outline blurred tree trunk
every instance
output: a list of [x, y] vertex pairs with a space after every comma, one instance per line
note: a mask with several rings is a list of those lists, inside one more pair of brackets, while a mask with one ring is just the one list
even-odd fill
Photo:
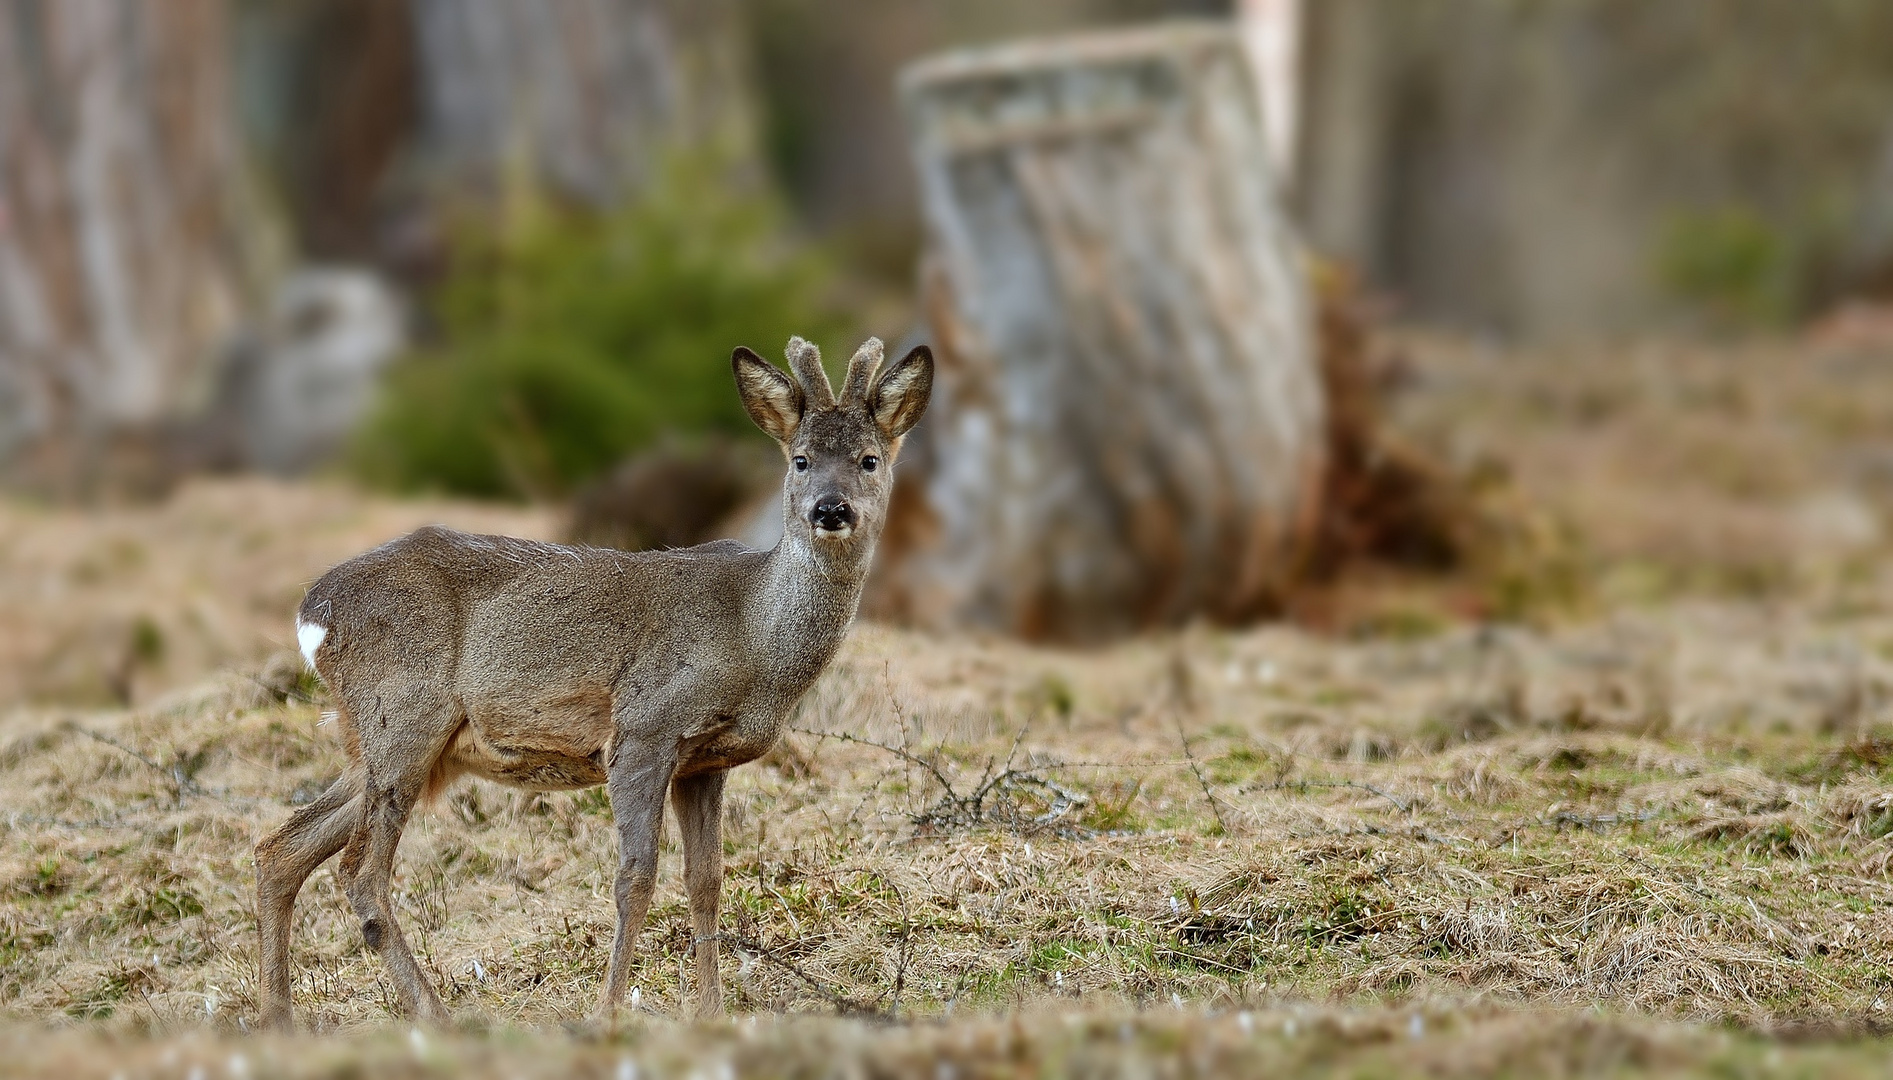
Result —
[[522, 195], [595, 208], [614, 205], [639, 188], [665, 149], [719, 138], [741, 165], [754, 161], [732, 0], [315, 0], [298, 4], [251, 2], [239, 7], [244, 43], [243, 90], [249, 134], [281, 177], [304, 248], [323, 259], [370, 260], [412, 280], [436, 273], [446, 240], [440, 214]]
[[924, 623], [982, 627], [1041, 639], [1084, 640], [1197, 618], [1238, 621], [1273, 609], [1293, 572], [1317, 510], [1325, 444], [1323, 394], [1312, 351], [1303, 255], [1281, 211], [1255, 95], [1236, 36], [1226, 28], [1184, 25], [1009, 46], [930, 59], [906, 73], [903, 90], [916, 150], [930, 250], [923, 288], [939, 369], [934, 405], [908, 450], [869, 611]]
[[515, 157], [563, 193], [598, 204], [616, 198], [640, 175], [652, 148], [668, 131], [680, 94], [676, 38], [662, 5], [648, 0], [605, 0], [552, 4], [526, 0], [410, 0], [421, 59], [424, 151], [435, 168], [472, 172], [490, 180]]
[[418, 67], [412, 17], [406, 4], [387, 0], [233, 0], [237, 89], [242, 108], [244, 142], [280, 189], [302, 255], [323, 262], [362, 261], [377, 254], [386, 182], [395, 173], [415, 136]]
[[1776, 325], [1822, 307], [1853, 285], [1864, 209], [1893, 94], [1893, 3], [1788, 0], [1666, 4], [1635, 0], [1567, 0], [1561, 3], [1470, 3], [1463, 0], [1326, 0], [1308, 5], [1298, 215], [1315, 247], [1362, 268], [1369, 288], [1394, 295], [1408, 317], [1488, 332], [1566, 340], [1706, 327], [1723, 330]]
[[207, 363], [239, 317], [247, 281], [238, 223], [243, 193], [229, 110], [223, 0], [0, 0], [0, 456], [17, 476], [61, 488], [83, 481], [114, 433], [155, 424], [206, 389]]

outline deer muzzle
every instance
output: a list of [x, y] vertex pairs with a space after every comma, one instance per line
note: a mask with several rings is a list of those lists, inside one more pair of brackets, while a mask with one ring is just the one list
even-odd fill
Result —
[[855, 512], [847, 501], [837, 496], [825, 496], [817, 500], [810, 514], [810, 522], [817, 532], [845, 536], [852, 532], [856, 522]]

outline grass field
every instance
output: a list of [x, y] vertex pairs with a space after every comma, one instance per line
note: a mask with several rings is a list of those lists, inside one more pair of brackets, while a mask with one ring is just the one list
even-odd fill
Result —
[[1403, 429], [1472, 480], [1505, 523], [1506, 538], [1482, 564], [1446, 581], [1370, 575], [1335, 591], [1319, 628], [1190, 629], [1083, 653], [862, 625], [770, 757], [733, 774], [726, 820], [725, 970], [734, 1022], [703, 1029], [681, 1024], [688, 934], [675, 845], [667, 841], [632, 1014], [618, 1032], [584, 1025], [609, 945], [612, 830], [599, 793], [533, 796], [463, 781], [408, 829], [396, 878], [400, 916], [463, 1030], [417, 1037], [391, 1018], [392, 993], [327, 869], [312, 878], [298, 907], [296, 1008], [313, 1041], [250, 1040], [255, 996], [250, 846], [341, 769], [341, 748], [285, 644], [298, 590], [328, 563], [426, 520], [545, 536], [557, 523], [531, 510], [386, 502], [327, 485], [202, 482], [160, 506], [85, 511], [0, 506], [0, 701], [0, 918], [0, 1071], [79, 1075], [348, 1075], [352, 1072], [617, 1075], [1208, 1075], [1290, 1069], [1331, 1075], [1874, 1074], [1893, 1064], [1893, 757], [1893, 575], [1882, 527], [1893, 486], [1893, 347], [1840, 334], [1738, 349], [1601, 351], [1537, 357], [1421, 343], [1397, 415]]

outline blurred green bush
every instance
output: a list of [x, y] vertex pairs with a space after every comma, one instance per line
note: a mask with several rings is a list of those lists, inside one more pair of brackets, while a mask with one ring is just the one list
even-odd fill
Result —
[[727, 163], [711, 153], [674, 156], [639, 197], [607, 215], [554, 212], [518, 192], [491, 224], [468, 227], [456, 241], [453, 269], [431, 305], [439, 332], [435, 342], [398, 363], [351, 449], [353, 471], [377, 486], [491, 497], [557, 498], [663, 435], [699, 436], [751, 430], [734, 392], [727, 358], [738, 343], [773, 354], [791, 334], [834, 341], [846, 324], [830, 302], [834, 269], [822, 252], [791, 240], [784, 213], [773, 196], [733, 183]]
[[1791, 320], [1797, 305], [1796, 283], [1806, 274], [1783, 231], [1752, 207], [1729, 205], [1673, 215], [1666, 225], [1657, 250], [1657, 270], [1661, 284], [1672, 295], [1708, 318], [1713, 327], [1727, 329], [1779, 328]]

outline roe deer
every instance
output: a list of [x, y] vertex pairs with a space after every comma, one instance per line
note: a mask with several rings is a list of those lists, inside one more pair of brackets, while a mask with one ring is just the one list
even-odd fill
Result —
[[764, 754], [777, 741], [789, 712], [834, 656], [853, 617], [888, 506], [894, 457], [931, 397], [933, 359], [924, 345], [881, 372], [882, 344], [871, 338], [854, 354], [838, 401], [813, 346], [795, 337], [786, 350], [794, 381], [746, 348], [731, 358], [740, 398], [752, 419], [780, 444], [789, 464], [783, 491], [784, 535], [765, 553], [725, 540], [685, 549], [631, 553], [424, 528], [336, 566], [313, 584], [297, 613], [297, 641], [336, 697], [349, 763], [339, 780], [255, 848], [263, 1020], [279, 1029], [291, 1027], [289, 943], [295, 897], [309, 873], [340, 850], [338, 876], [370, 948], [380, 953], [408, 1013], [438, 1025], [448, 1017], [393, 918], [389, 880], [400, 834], [415, 804], [465, 773], [538, 792], [606, 785], [619, 838], [616, 933], [597, 1013], [611, 1017], [627, 988], [632, 948], [651, 899], [666, 790], [679, 823], [695, 944], [699, 1016], [723, 1011], [716, 945], [721, 883], [721, 809], [726, 770]]

